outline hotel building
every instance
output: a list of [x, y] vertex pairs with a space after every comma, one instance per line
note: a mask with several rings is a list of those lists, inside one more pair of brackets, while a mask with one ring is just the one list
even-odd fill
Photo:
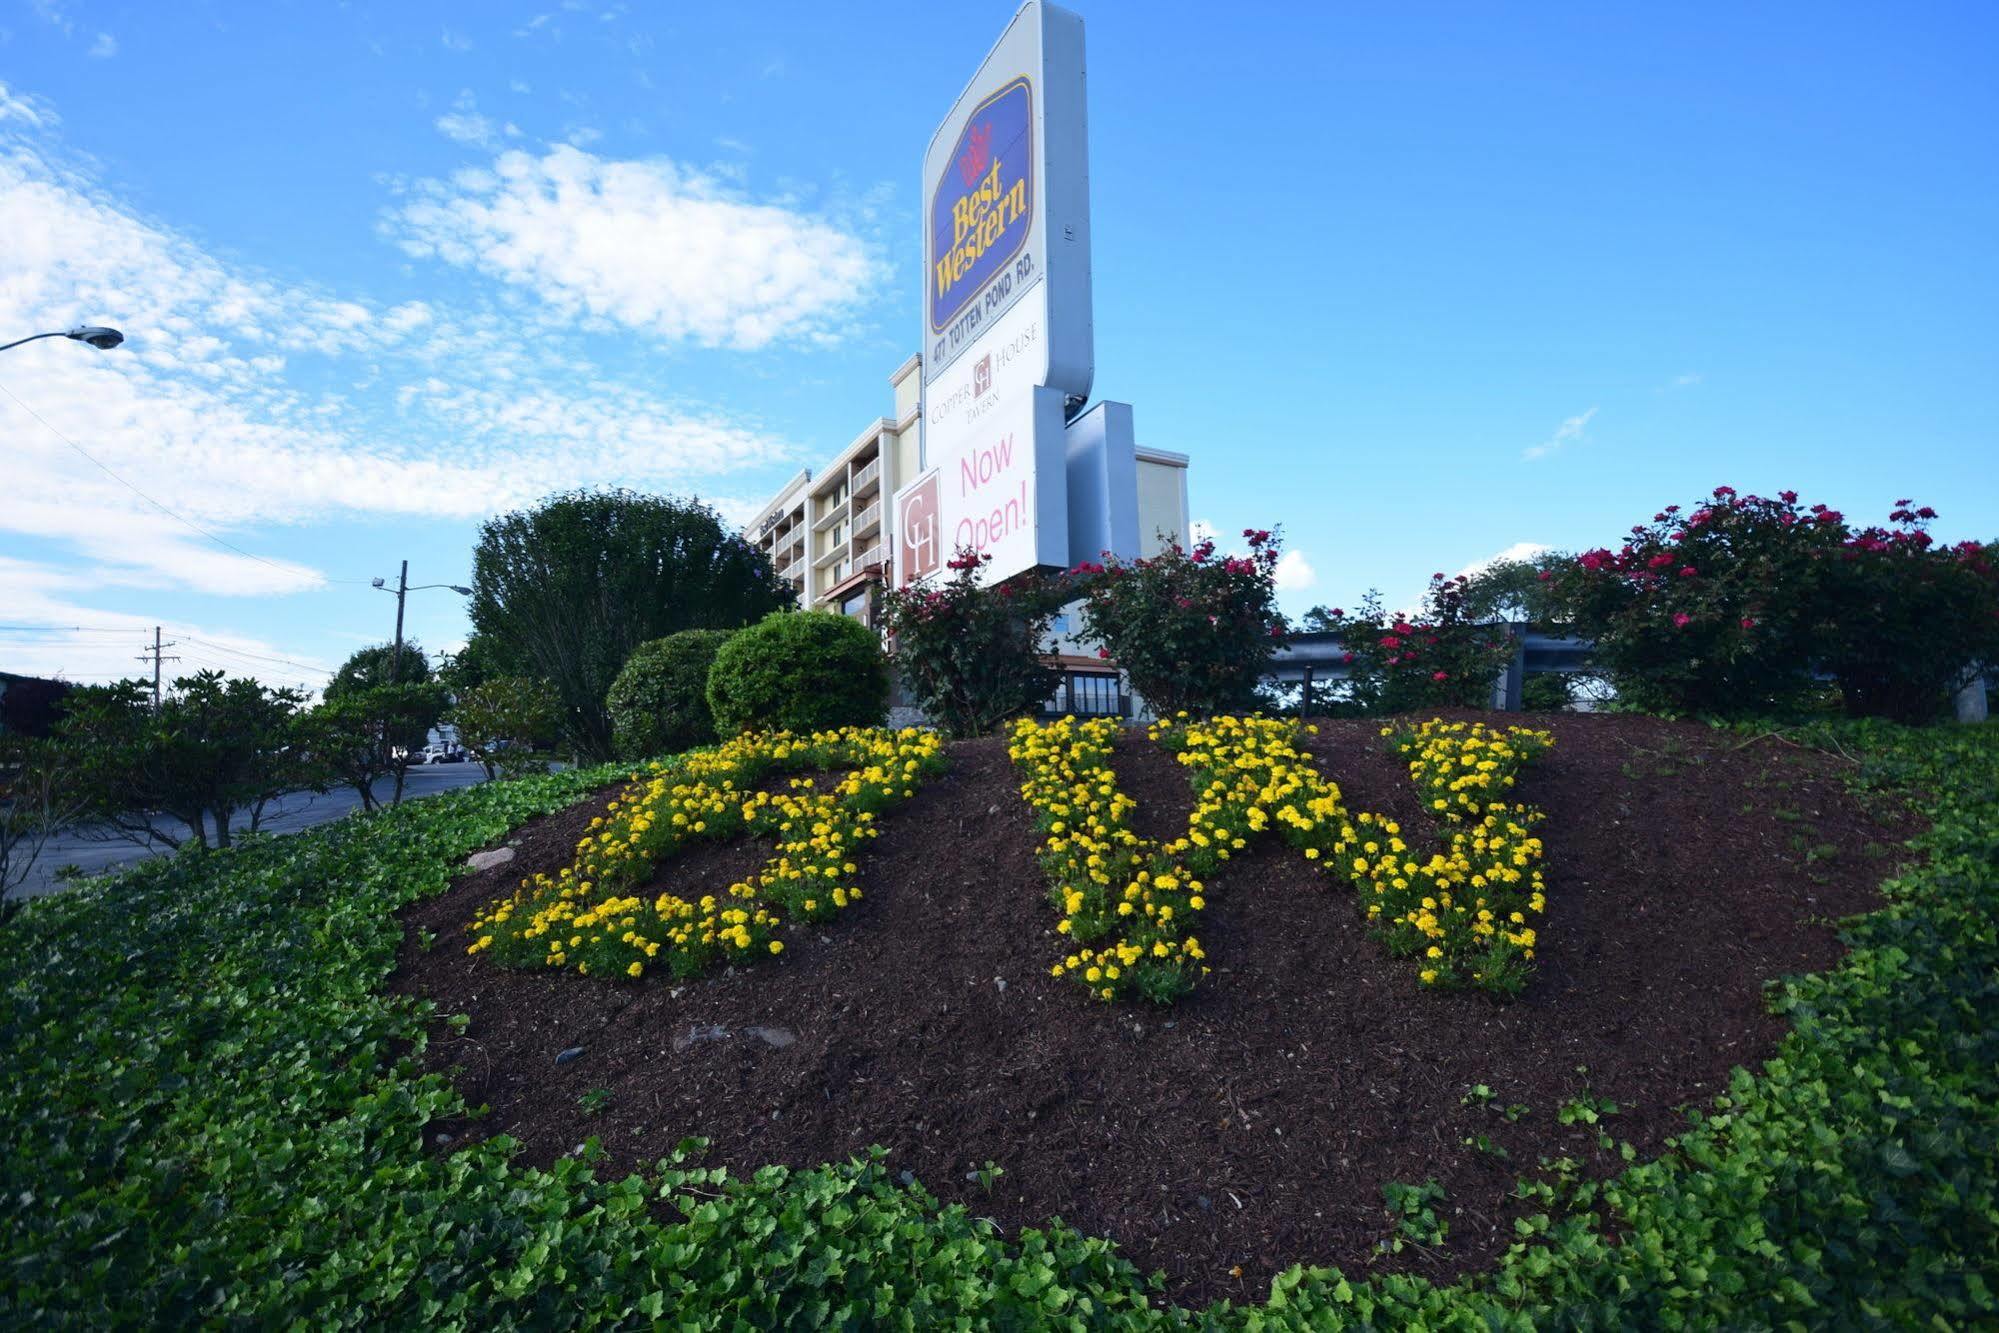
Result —
[[[876, 418], [819, 470], [801, 469], [744, 528], [744, 536], [768, 554], [777, 573], [792, 585], [801, 608], [837, 612], [875, 625], [879, 591], [894, 578], [892, 502], [896, 492], [922, 472], [921, 358], [913, 355], [890, 376], [894, 415]], [[1082, 640], [1074, 604], [1056, 617], [1047, 646], [1051, 660], [1064, 674], [1047, 711], [1098, 714], [1132, 712], [1129, 693], [1114, 664], [1097, 656], [1096, 645]], [[1187, 494], [1188, 456], [1139, 446], [1135, 453], [1140, 556], [1155, 555], [1169, 541], [1185, 542], [1190, 527]]]

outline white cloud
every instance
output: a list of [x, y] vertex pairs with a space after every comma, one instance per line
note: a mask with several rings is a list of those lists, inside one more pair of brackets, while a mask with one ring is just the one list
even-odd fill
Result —
[[1275, 587], [1281, 591], [1303, 591], [1315, 586], [1317, 579], [1316, 572], [1302, 552], [1295, 549], [1282, 553], [1274, 573]]
[[1677, 376], [1669, 383], [1668, 388], [1683, 388], [1690, 387], [1700, 384], [1705, 377], [1699, 372], [1689, 372]]
[[447, 27], [442, 30], [440, 38], [441, 46], [450, 51], [460, 53], [472, 50], [473, 44], [471, 37]]
[[0, 124], [12, 120], [31, 129], [53, 129], [59, 122], [59, 118], [52, 107], [44, 100], [32, 94], [13, 92], [4, 81], [0, 81]]
[[481, 271], [534, 292], [559, 315], [611, 320], [671, 340], [755, 350], [783, 337], [832, 338], [887, 275], [869, 244], [849, 230], [781, 203], [754, 203], [716, 177], [666, 160], [612, 161], [570, 145], [556, 145], [539, 157], [521, 150], [502, 153], [487, 167], [416, 185], [409, 201], [390, 215], [384, 225], [407, 253]]
[[1218, 541], [1218, 530], [1212, 521], [1205, 519], [1195, 519], [1190, 524], [1190, 541], [1192, 545], [1197, 545], [1204, 541]]
[[436, 119], [435, 128], [447, 137], [457, 142], [473, 146], [492, 148], [498, 143], [498, 135], [492, 120], [478, 112], [474, 96], [468, 89], [458, 95], [451, 110]]
[[1454, 573], [1452, 577], [1467, 577], [1474, 576], [1497, 564], [1531, 560], [1552, 550], [1552, 546], [1520, 540], [1490, 555], [1465, 566]]
[[109, 33], [99, 32], [87, 53], [90, 58], [107, 59], [117, 56], [119, 48], [116, 38]]
[[286, 651], [258, 637], [208, 625], [98, 609], [76, 601], [76, 593], [94, 585], [95, 579], [87, 574], [0, 555], [0, 604], [6, 607], [9, 626], [34, 626], [0, 632], [0, 649], [7, 671], [94, 684], [139, 676], [148, 670], [136, 657], [142, 649], [150, 649], [156, 623], [171, 646], [165, 654], [181, 659], [164, 664], [167, 678], [211, 667], [239, 676], [253, 676], [270, 684], [319, 689], [331, 673], [331, 666], [317, 658]]
[[1551, 455], [1569, 444], [1582, 441], [1587, 427], [1599, 410], [1595, 405], [1583, 412], [1565, 419], [1551, 436], [1540, 444], [1530, 446], [1523, 451], [1523, 459], [1534, 460]]
[[[382, 516], [480, 517], [574, 485], [625, 484], [654, 489], [708, 489], [715, 479], [791, 459], [791, 447], [753, 425], [601, 374], [529, 313], [485, 307], [447, 311], [416, 300], [389, 307], [281, 281], [219, 261], [193, 240], [131, 211], [39, 142], [55, 121], [35, 103], [0, 90], [0, 329], [36, 329], [75, 322], [116, 324], [129, 334], [125, 347], [101, 353], [61, 339], [30, 344], [7, 354], [0, 368], [0, 437], [5, 442], [0, 531], [68, 544], [95, 586], [184, 586], [216, 594], [263, 595], [307, 590], [353, 569], [327, 570], [223, 548], [188, 523], [254, 554], [253, 528]], [[186, 520], [164, 513], [125, 483]]]

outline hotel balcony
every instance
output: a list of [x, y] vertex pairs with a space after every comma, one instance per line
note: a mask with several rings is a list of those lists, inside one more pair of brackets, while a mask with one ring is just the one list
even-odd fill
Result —
[[853, 536], [857, 539], [873, 535], [880, 530], [882, 514], [882, 504], [878, 501], [859, 512], [854, 519]]
[[851, 485], [851, 493], [856, 502], [877, 491], [879, 487], [881, 468], [881, 461], [878, 456], [854, 474]]

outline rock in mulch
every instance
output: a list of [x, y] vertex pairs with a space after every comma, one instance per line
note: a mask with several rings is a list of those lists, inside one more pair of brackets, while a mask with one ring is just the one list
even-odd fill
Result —
[[511, 846], [502, 846], [473, 854], [465, 864], [465, 871], [473, 873], [482, 872], [512, 862], [516, 856], [516, 849]]

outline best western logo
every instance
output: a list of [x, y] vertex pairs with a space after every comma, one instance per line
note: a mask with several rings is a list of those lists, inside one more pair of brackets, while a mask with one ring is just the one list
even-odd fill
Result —
[[931, 201], [930, 321], [934, 331], [940, 331], [998, 275], [1026, 241], [1031, 224], [1033, 177], [1032, 100], [1029, 82], [1023, 76], [991, 95], [972, 112], [953, 152], [954, 169], [942, 177]]

